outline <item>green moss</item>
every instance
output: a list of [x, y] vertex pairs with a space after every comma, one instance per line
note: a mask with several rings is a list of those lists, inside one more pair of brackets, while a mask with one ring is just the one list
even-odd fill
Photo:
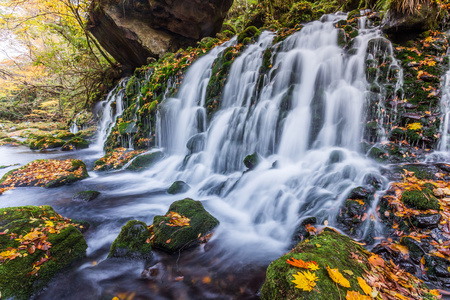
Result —
[[244, 164], [249, 170], [253, 170], [260, 162], [261, 160], [260, 156], [256, 153], [252, 153], [254, 154], [248, 155], [244, 158]]
[[41, 150], [55, 148], [63, 146], [65, 143], [65, 141], [54, 137], [44, 136], [39, 136], [39, 137], [29, 143], [29, 146], [31, 150]]
[[86, 140], [80, 137], [74, 137], [71, 139], [62, 146], [61, 150], [66, 151], [76, 149], [84, 149], [88, 148], [90, 143]]
[[438, 200], [434, 196], [432, 190], [428, 189], [429, 188], [425, 188], [421, 190], [412, 190], [403, 192], [401, 200], [409, 207], [414, 209], [421, 210], [426, 210], [431, 209], [436, 210], [440, 210], [440, 205]]
[[76, 135], [68, 131], [64, 131], [59, 133], [56, 135], [56, 138], [64, 140], [69, 140], [75, 136]]
[[146, 224], [143, 222], [135, 220], [132, 220], [127, 222], [126, 226], [123, 226], [120, 233], [111, 246], [108, 258], [114, 257], [135, 258], [152, 259], [152, 250], [151, 245], [149, 241], [151, 237], [151, 233], [148, 229]]
[[166, 215], [172, 211], [177, 213], [190, 219], [189, 226], [180, 227], [167, 225], [169, 222], [169, 217], [163, 216], [155, 216], [153, 223], [153, 229], [155, 237], [154, 242], [154, 247], [172, 253], [194, 246], [199, 245], [199, 238], [206, 235], [219, 225], [219, 221], [207, 212], [200, 201], [196, 201], [186, 198], [172, 203]]
[[[33, 264], [45, 257], [46, 252], [42, 250], [36, 249], [34, 253], [30, 253], [26, 250], [21, 250], [20, 253], [27, 253], [26, 257], [18, 257], [0, 264], [0, 290], [4, 298], [28, 299], [36, 292], [43, 288], [48, 282], [53, 277], [61, 270], [67, 268], [74, 261], [85, 256], [87, 245], [80, 231], [71, 224], [58, 233], [52, 234], [48, 233], [48, 240], [51, 244], [49, 251], [49, 260], [41, 265], [36, 275], [27, 275], [33, 271]], [[52, 218], [53, 222], [64, 222], [60, 216], [49, 206], [25, 206], [23, 207], [13, 207], [0, 209], [0, 231], [4, 231], [8, 230], [8, 234], [4, 235], [0, 235], [0, 252], [4, 251], [9, 247], [16, 248], [20, 245], [19, 241], [10, 238], [10, 234], [25, 235], [30, 232], [32, 228], [36, 228], [45, 225], [45, 221]]]
[[163, 152], [157, 151], [159, 152], [155, 152], [148, 154], [143, 154], [136, 157], [128, 167], [127, 170], [136, 171], [141, 171], [147, 168], [148, 168], [155, 163], [161, 160], [164, 156]]

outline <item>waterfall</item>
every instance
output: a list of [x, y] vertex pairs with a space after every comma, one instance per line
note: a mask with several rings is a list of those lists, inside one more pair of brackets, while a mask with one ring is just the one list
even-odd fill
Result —
[[124, 109], [124, 105], [123, 101], [125, 94], [125, 88], [128, 82], [129, 78], [125, 78], [112, 90], [109, 93], [106, 99], [98, 104], [102, 113], [98, 128], [98, 133], [96, 145], [93, 147], [102, 151], [108, 136], [111, 132], [112, 127], [115, 125], [117, 118], [121, 116]]
[[442, 86], [441, 109], [443, 114], [443, 118], [441, 126], [441, 139], [439, 147], [439, 150], [444, 152], [449, 150], [449, 135], [450, 127], [449, 129], [450, 107], [450, 70], [448, 70], [444, 76], [442, 82], [443, 82]]
[[[228, 47], [234, 45], [234, 40], [213, 49], [190, 66], [176, 95], [166, 99], [160, 104], [155, 125], [157, 144], [166, 154], [166, 158], [138, 176], [136, 180], [143, 180], [142, 186], [170, 186], [175, 180], [183, 180], [192, 187], [185, 195], [170, 196], [173, 201], [185, 196], [204, 201], [206, 208], [222, 222], [215, 236], [223, 247], [228, 248], [227, 255], [266, 260], [279, 254], [290, 243], [293, 233], [305, 217], [315, 217], [320, 225], [325, 221], [332, 226], [338, 226], [337, 216], [350, 191], [359, 186], [372, 188], [373, 182], [386, 183], [385, 178], [378, 172], [379, 165], [360, 152], [360, 143], [366, 137], [365, 124], [374, 119], [380, 124], [372, 141], [382, 141], [390, 122], [384, 114], [380, 98], [372, 89], [374, 85], [387, 92], [385, 77], [395, 77], [396, 87], [389, 92], [401, 90], [401, 70], [393, 56], [392, 46], [381, 34], [379, 29], [368, 26], [365, 17], [360, 22], [359, 33], [348, 50], [338, 46], [339, 29], [334, 25], [346, 15], [333, 15], [307, 24], [299, 31], [280, 42], [274, 44], [275, 34], [271, 32], [262, 32], [256, 43], [248, 45], [233, 59], [222, 93], [218, 110], [208, 120], [205, 105], [207, 85], [218, 74], [212, 74], [212, 66]], [[254, 170], [246, 170], [243, 159], [254, 152], [259, 159], [259, 163]], [[373, 217], [365, 220], [361, 235], [375, 234]], [[373, 79], [365, 73], [369, 63], [377, 70]], [[376, 202], [366, 213], [375, 215]], [[260, 255], [242, 249], [260, 249]], [[386, 66], [386, 70], [378, 70], [379, 65]], [[270, 64], [264, 61], [270, 53]], [[114, 122], [112, 117], [104, 124]]]

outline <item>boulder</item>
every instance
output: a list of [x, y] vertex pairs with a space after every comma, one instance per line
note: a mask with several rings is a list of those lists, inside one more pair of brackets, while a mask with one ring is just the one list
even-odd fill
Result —
[[261, 161], [262, 160], [258, 153], [255, 152], [254, 154], [248, 155], [244, 158], [244, 164], [248, 169], [249, 170], [253, 170]]
[[82, 233], [76, 228], [76, 224], [72, 223], [70, 219], [64, 218], [57, 213], [49, 206], [24, 206], [22, 207], [13, 207], [0, 209], [0, 286], [1, 296], [7, 299], [28, 299], [42, 288], [60, 271], [68, 267], [76, 260], [85, 256], [87, 245]]
[[183, 181], [175, 181], [169, 188], [167, 192], [167, 193], [175, 195], [174, 194], [184, 193], [190, 189], [190, 186]]
[[75, 149], [84, 149], [88, 148], [90, 143], [86, 140], [80, 137], [74, 137], [72, 138], [62, 146], [61, 150], [64, 151], [69, 151]]
[[89, 202], [97, 198], [100, 194], [100, 192], [92, 190], [86, 190], [88, 191], [84, 191], [76, 193], [73, 197], [72, 200], [77, 201], [82, 201]]
[[49, 188], [57, 187], [75, 182], [83, 179], [89, 177], [86, 167], [83, 161], [74, 159], [60, 160], [35, 160], [20, 168], [12, 170], [5, 174], [0, 180], [0, 188], [17, 187], [26, 187], [33, 186]]
[[151, 233], [144, 222], [139, 221], [135, 220], [132, 220], [127, 222], [126, 226], [123, 226], [120, 233], [112, 245], [108, 256], [109, 258], [114, 257], [130, 258], [151, 259], [152, 257], [152, 250], [150, 242]]
[[172, 0], [166, 1], [161, 0], [147, 1], [142, 0], [132, 1], [111, 1], [101, 0], [92, 2], [89, 12], [89, 19], [87, 28], [96, 38], [102, 46], [120, 63], [133, 69], [147, 63], [147, 58], [151, 57], [158, 58], [168, 51], [175, 52], [181, 47], [194, 46], [196, 42], [207, 36], [212, 36], [220, 31], [225, 16], [232, 4], [233, 0], [186, 0], [176, 1]]
[[215, 227], [219, 225], [219, 221], [207, 212], [204, 208], [201, 202], [187, 198], [175, 202], [171, 204], [167, 213], [165, 216], [155, 216], [153, 223], [154, 238], [153, 243], [154, 247], [165, 251], [171, 253], [198, 245]]
[[155, 163], [161, 160], [164, 156], [163, 152], [157, 151], [159, 152], [155, 152], [148, 154], [143, 154], [136, 157], [127, 168], [127, 170], [136, 171], [141, 171], [151, 166]]
[[[369, 299], [375, 285], [378, 297], [388, 299], [392, 289], [387, 287], [398, 287], [395, 291], [397, 295], [407, 298], [415, 298], [416, 291], [411, 291], [407, 288], [413, 281], [417, 288], [421, 299], [435, 299], [429, 289], [418, 279], [394, 265], [387, 262], [377, 255], [368, 251], [351, 239], [330, 229], [326, 228], [323, 232], [300, 243], [292, 250], [270, 264], [266, 273], [266, 279], [261, 290], [261, 300], [282, 299]], [[405, 281], [399, 284], [403, 287], [397, 286], [399, 282], [398, 277]], [[382, 284], [385, 287], [379, 288]], [[370, 276], [371, 280], [367, 280]]]

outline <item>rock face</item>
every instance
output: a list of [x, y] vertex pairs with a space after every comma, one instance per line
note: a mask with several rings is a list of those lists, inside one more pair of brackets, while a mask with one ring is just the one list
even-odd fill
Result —
[[72, 223], [70, 219], [64, 218], [58, 214], [49, 206], [25, 206], [21, 207], [13, 207], [0, 209], [0, 290], [4, 299], [29, 299], [32, 295], [46, 285], [51, 278], [61, 270], [68, 267], [76, 260], [85, 256], [87, 245], [82, 233], [75, 227], [77, 224]]
[[106, 50], [120, 63], [131, 68], [135, 68], [147, 63], [147, 57], [158, 57], [168, 51], [174, 52], [180, 48], [192, 45], [197, 41], [204, 37], [213, 35], [219, 31], [226, 14], [232, 4], [232, 0], [185, 0], [177, 1], [171, 0], [165, 1], [161, 0], [143, 1], [145, 0], [128, 1], [122, 0], [115, 2], [103, 0], [93, 1], [90, 10], [90, 17], [87, 27]]

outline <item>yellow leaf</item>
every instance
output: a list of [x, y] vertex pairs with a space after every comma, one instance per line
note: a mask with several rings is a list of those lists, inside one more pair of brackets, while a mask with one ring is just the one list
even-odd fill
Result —
[[363, 278], [359, 277], [357, 277], [358, 284], [359, 284], [361, 288], [364, 292], [365, 294], [370, 295], [372, 294], [372, 289]]
[[414, 130], [414, 131], [419, 130], [423, 127], [422, 126], [420, 123], [416, 122], [416, 123], [409, 124], [407, 125], [407, 129]]
[[296, 284], [296, 288], [300, 289], [304, 291], [311, 291], [316, 285], [316, 281], [319, 279], [315, 274], [308, 271], [303, 271], [305, 272], [297, 272], [297, 274], [293, 274], [293, 275], [295, 279], [291, 281]]
[[363, 295], [356, 291], [347, 291], [346, 300], [371, 300], [371, 297]]
[[350, 282], [340, 273], [338, 269], [331, 269], [327, 264], [327, 270], [330, 277], [333, 281], [341, 285], [341, 286], [349, 288], [350, 286]]
[[343, 272], [351, 276], [355, 275], [354, 274], [351, 270], [343, 270]]

